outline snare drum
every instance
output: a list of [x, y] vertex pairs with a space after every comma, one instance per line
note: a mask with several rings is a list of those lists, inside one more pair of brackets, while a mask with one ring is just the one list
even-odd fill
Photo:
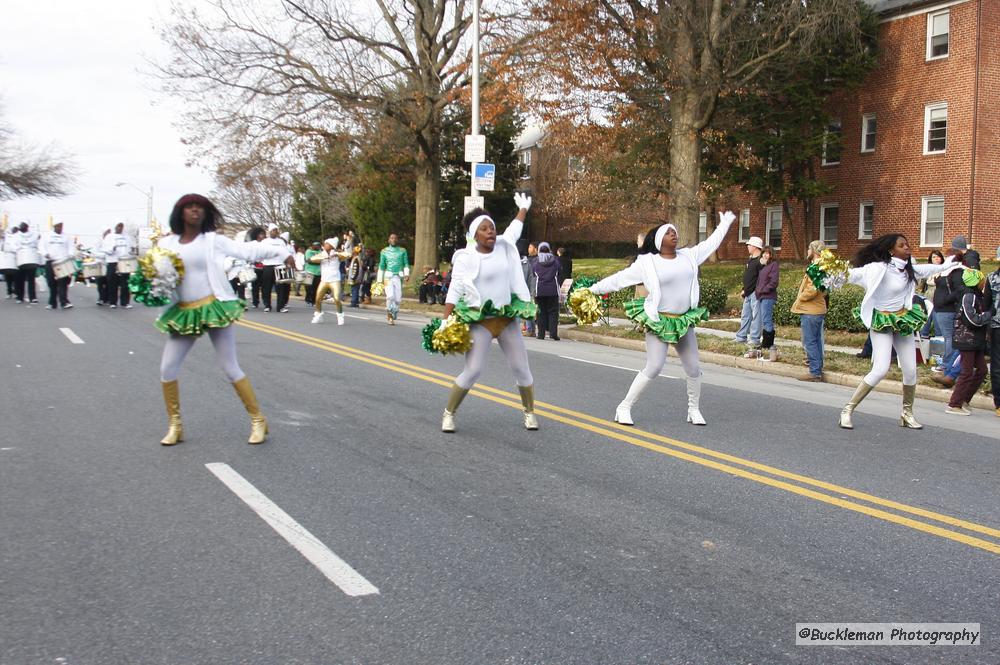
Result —
[[254, 282], [257, 277], [255, 269], [251, 267], [245, 267], [239, 270], [237, 277], [240, 283], [244, 285]]
[[312, 279], [312, 275], [308, 272], [303, 270], [303, 271], [295, 270], [295, 280], [299, 283], [305, 284], [307, 283], [311, 283]]
[[275, 276], [275, 283], [288, 284], [295, 282], [294, 272], [293, 269], [287, 266], [278, 266], [274, 268]]
[[56, 280], [72, 277], [76, 271], [75, 261], [71, 258], [61, 260], [52, 263], [52, 272]]
[[138, 259], [134, 257], [129, 257], [127, 258], [119, 258], [117, 262], [117, 273], [130, 273], [138, 271]]
[[83, 264], [82, 271], [84, 278], [95, 278], [104, 277], [106, 274], [106, 267], [104, 263], [98, 262], [88, 262]]

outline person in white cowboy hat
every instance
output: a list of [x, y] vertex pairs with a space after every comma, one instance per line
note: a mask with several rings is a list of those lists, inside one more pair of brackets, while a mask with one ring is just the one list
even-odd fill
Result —
[[743, 301], [740, 326], [735, 336], [736, 342], [749, 344], [750, 348], [744, 357], [755, 357], [761, 340], [761, 319], [759, 313], [759, 305], [755, 293], [758, 277], [762, 266], [760, 259], [764, 246], [762, 239], [756, 236], [752, 236], [747, 240], [746, 245], [749, 256], [743, 277], [743, 284], [741, 294]]
[[696, 425], [707, 424], [700, 410], [701, 374], [695, 328], [698, 322], [708, 318], [708, 309], [700, 305], [699, 266], [719, 248], [735, 217], [731, 210], [720, 214], [720, 224], [706, 240], [690, 248], [680, 248], [677, 230], [673, 224], [665, 224], [651, 230], [646, 234], [641, 253], [631, 266], [586, 288], [596, 295], [614, 292], [641, 282], [649, 294], [624, 303], [626, 315], [645, 330], [646, 365], [635, 377], [625, 397], [616, 408], [614, 422], [633, 426], [631, 408], [642, 393], [662, 371], [670, 344], [675, 346], [687, 378], [687, 422]]

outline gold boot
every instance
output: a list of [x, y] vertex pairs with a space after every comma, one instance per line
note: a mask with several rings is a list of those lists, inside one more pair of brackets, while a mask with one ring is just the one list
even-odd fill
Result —
[[160, 443], [165, 446], [174, 445], [183, 441], [183, 430], [180, 412], [179, 393], [179, 385], [177, 380], [161, 382], [162, 390], [168, 418], [169, 426], [168, 431]]
[[922, 429], [923, 427], [915, 418], [913, 414], [913, 407], [916, 389], [916, 385], [904, 385], [902, 389], [903, 393], [903, 404], [900, 422], [901, 427], [913, 429]]
[[443, 412], [441, 428], [443, 432], [453, 433], [456, 428], [454, 417], [455, 412], [470, 390], [461, 388], [456, 384], [452, 384], [451, 390], [445, 411]]
[[254, 444], [258, 444], [264, 442], [269, 431], [266, 418], [261, 414], [255, 393], [248, 379], [246, 376], [232, 384], [250, 416], [251, 424], [251, 433], [247, 443]]
[[854, 410], [860, 403], [872, 390], [874, 386], [869, 386], [866, 382], [862, 381], [857, 388], [851, 399], [845, 406], [842, 411], [839, 424], [841, 428], [849, 429], [853, 429], [852, 416]]
[[524, 425], [527, 430], [538, 430], [538, 422], [534, 412], [534, 394], [533, 385], [528, 386], [518, 386], [519, 391], [524, 409], [523, 414], [523, 419]]

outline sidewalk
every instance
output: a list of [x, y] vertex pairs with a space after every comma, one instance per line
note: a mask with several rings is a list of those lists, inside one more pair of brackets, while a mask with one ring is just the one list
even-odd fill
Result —
[[[802, 368], [779, 362], [775, 363], [701, 350], [699, 355], [702, 362], [766, 374], [794, 378], [802, 375]], [[643, 340], [619, 338], [592, 332], [587, 328], [600, 326], [561, 327], [559, 336], [571, 340], [629, 350], [644, 351], [645, 347]], [[949, 401], [951, 390], [918, 384], [916, 393], [919, 398], [945, 403]], [[828, 371], [824, 373], [824, 383], [854, 388], [861, 380], [862, 376]], [[873, 390], [880, 392], [902, 395], [902, 382], [885, 379]], [[993, 400], [989, 397], [978, 392], [969, 405], [973, 407], [993, 411]], [[709, 328], [697, 327], [696, 332], [733, 340], [736, 333]], [[610, 318], [611, 327], [631, 329], [634, 325], [631, 320], [619, 318]], [[401, 309], [401, 312], [429, 318], [440, 316], [440, 312], [427, 312], [420, 310]], [[857, 353], [857, 349], [852, 347], [826, 346], [824, 350], [853, 354]], [[384, 299], [376, 297], [370, 305], [360, 305], [365, 309], [384, 310]], [[799, 340], [775, 339], [775, 345], [790, 347], [801, 345]], [[417, 298], [403, 297], [403, 308], [408, 303], [417, 303]], [[672, 348], [671, 355], [677, 355]]]

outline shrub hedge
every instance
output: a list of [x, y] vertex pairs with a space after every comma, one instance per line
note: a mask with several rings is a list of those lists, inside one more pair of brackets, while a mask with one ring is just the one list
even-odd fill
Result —
[[[852, 310], [860, 306], [864, 291], [860, 287], [849, 285], [841, 289], [834, 291], [830, 296], [827, 315], [825, 321], [825, 328], [832, 330], [842, 330], [852, 332], [864, 332], [865, 326], [853, 317]], [[779, 325], [799, 325], [799, 315], [795, 314], [790, 311], [797, 295], [797, 289], [783, 289], [779, 288], [774, 313], [775, 323]]]

